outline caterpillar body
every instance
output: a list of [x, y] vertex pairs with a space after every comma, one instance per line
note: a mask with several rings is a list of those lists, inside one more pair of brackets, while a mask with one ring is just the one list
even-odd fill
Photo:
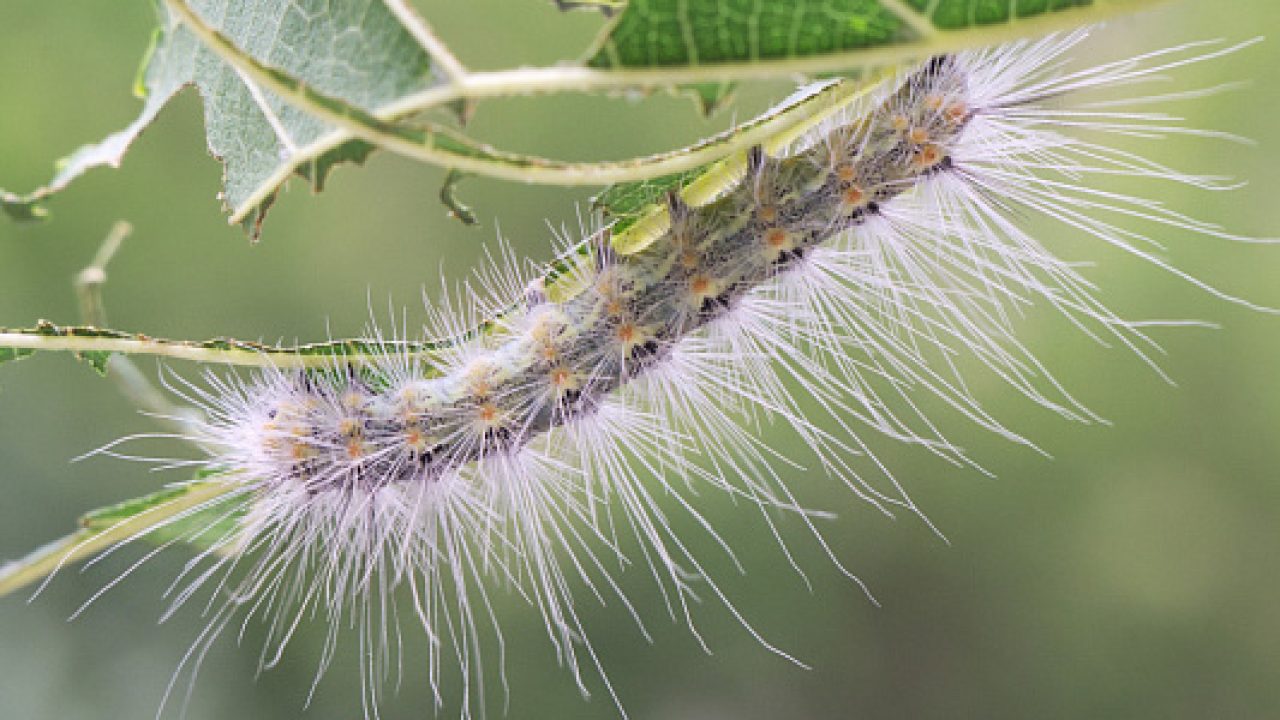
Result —
[[[264, 404], [271, 418], [263, 427], [264, 464], [293, 483], [331, 485], [425, 482], [496, 453], [512, 452], [577, 414], [589, 413], [617, 389], [663, 359], [682, 340], [733, 309], [749, 293], [802, 261], [806, 253], [832, 236], [852, 229], [923, 177], [948, 165], [947, 145], [964, 125], [969, 111], [960, 103], [959, 74], [951, 58], [940, 58], [906, 81], [902, 93], [931, 96], [925, 104], [897, 96], [862, 129], [839, 128], [818, 147], [785, 159], [768, 158], [758, 146], [749, 152], [748, 180], [706, 208], [689, 208], [674, 192], [668, 195], [672, 229], [639, 253], [623, 256], [610, 251], [607, 231], [599, 234], [594, 273], [576, 296], [555, 304], [528, 289], [520, 318], [505, 317], [511, 328], [461, 350], [437, 378], [412, 368], [375, 392], [357, 381], [321, 389], [309, 380]], [[336, 393], [332, 417], [307, 400], [329, 391]], [[334, 474], [332, 469], [348, 465], [349, 472]]]
[[[696, 592], [709, 592], [738, 614], [668, 520], [666, 504], [675, 503], [726, 549], [685, 488], [708, 485], [814, 524], [774, 468], [777, 457], [754, 430], [765, 422], [785, 422], [803, 437], [826, 472], [881, 509], [919, 510], [858, 435], [863, 426], [968, 465], [970, 460], [942, 434], [916, 399], [930, 395], [972, 422], [1018, 442], [1027, 442], [983, 409], [952, 358], [969, 355], [1035, 403], [1079, 421], [1095, 420], [1017, 340], [1013, 317], [1028, 303], [1048, 303], [1095, 337], [1110, 338], [1147, 357], [1146, 325], [1122, 320], [1103, 306], [1073, 264], [1058, 259], [1021, 226], [1022, 214], [1034, 212], [1156, 264], [1225, 298], [1141, 247], [1149, 238], [1125, 221], [1202, 236], [1248, 240], [1150, 201], [1093, 188], [1094, 177], [1123, 175], [1217, 188], [1217, 180], [1182, 173], [1082, 136], [1147, 135], [1193, 132], [1139, 106], [1178, 95], [1099, 102], [1074, 111], [1057, 106], [1070, 93], [1149, 82], [1171, 69], [1237, 49], [1197, 43], [1079, 71], [1064, 71], [1062, 57], [1087, 36], [1080, 32], [986, 50], [936, 56], [849, 106], [780, 153], [750, 149], [741, 178], [707, 202], [692, 203], [673, 191], [662, 197], [670, 227], [636, 250], [616, 248], [607, 225], [588, 233], [589, 259], [570, 268], [576, 292], [553, 298], [537, 275], [527, 276], [505, 247], [482, 281], [435, 307], [429, 335], [453, 338], [430, 357], [404, 352], [395, 334], [372, 364], [314, 373], [269, 368], [250, 377], [209, 374], [202, 384], [176, 379], [173, 390], [206, 413], [188, 435], [209, 454], [201, 460], [228, 489], [215, 503], [237, 517], [237, 530], [191, 561], [179, 582], [175, 609], [203, 590], [230, 591], [186, 659], [194, 665], [228, 623], [259, 617], [268, 625], [264, 666], [277, 662], [302, 620], [319, 613], [330, 625], [319, 672], [334, 658], [342, 624], [356, 625], [369, 714], [377, 714], [381, 683], [395, 668], [399, 616], [416, 615], [428, 640], [427, 676], [440, 704], [445, 674], [466, 678], [462, 714], [483, 710], [481, 647], [485, 629], [501, 635], [486, 593], [495, 581], [517, 587], [543, 617], [550, 641], [585, 693], [581, 657], [600, 668], [575, 609], [578, 583], [597, 598], [612, 593], [640, 620], [609, 572], [606, 555], [649, 568], [674, 615], [687, 617]], [[618, 526], [638, 537], [640, 558], [626, 557], [616, 536]]]

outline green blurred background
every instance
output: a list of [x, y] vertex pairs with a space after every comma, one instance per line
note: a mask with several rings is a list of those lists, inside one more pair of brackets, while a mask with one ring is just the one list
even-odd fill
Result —
[[[1228, 305], [1126, 257], [1059, 232], [1052, 245], [1069, 258], [1099, 260], [1090, 271], [1113, 308], [1130, 317], [1192, 317], [1219, 322], [1223, 329], [1159, 332], [1177, 387], [1169, 387], [1127, 352], [1098, 347], [1047, 313], [1029, 315], [1022, 336], [1111, 427], [1077, 427], [1032, 406], [979, 374], [977, 390], [995, 413], [1053, 453], [1052, 461], [961, 427], [956, 434], [997, 478], [951, 468], [904, 447], [880, 448], [951, 545], [911, 517], [887, 521], [817, 474], [790, 473], [806, 501], [841, 514], [824, 528], [839, 556], [870, 585], [882, 608], [837, 573], [793, 519], [785, 528], [814, 586], [811, 593], [778, 551], [754, 511], [707, 493], [704, 508], [748, 565], [745, 577], [734, 573], [704, 536], [691, 539], [753, 626], [814, 669], [803, 671], [767, 652], [710, 599], [697, 615], [714, 656], [703, 655], [687, 631], [667, 621], [645, 572], [625, 572], [622, 584], [645, 612], [656, 642], [646, 644], [618, 603], [603, 608], [583, 599], [581, 614], [632, 718], [912, 717], [1263, 718], [1280, 716], [1280, 387], [1274, 379], [1280, 319]], [[421, 287], [467, 273], [499, 226], [528, 256], [547, 258], [548, 223], [572, 225], [589, 192], [473, 180], [462, 188], [484, 223], [471, 230], [445, 217], [435, 197], [443, 173], [383, 154], [363, 168], [341, 167], [321, 197], [296, 184], [282, 195], [257, 246], [225, 223], [215, 200], [221, 168], [204, 153], [199, 102], [188, 92], [142, 138], [119, 171], [94, 171], [52, 203], [53, 219], [37, 226], [0, 223], [0, 326], [77, 319], [70, 281], [116, 218], [137, 228], [111, 268], [106, 300], [113, 326], [165, 336], [315, 340], [360, 331], [370, 296], [378, 308], [390, 297], [418, 312]], [[146, 566], [70, 624], [66, 617], [132, 559], [122, 556], [84, 573], [65, 571], [35, 603], [0, 600], [0, 719], [152, 718], [171, 672], [202, 624], [192, 611], [160, 626], [161, 594], [186, 557], [173, 551]], [[139, 107], [128, 91], [152, 25], [150, 3], [4, 1], [0, 11], [0, 186], [21, 191], [46, 181], [54, 159], [127, 123]], [[110, 458], [70, 459], [124, 434], [154, 429], [105, 382], [67, 356], [43, 356], [0, 368], [0, 557], [12, 558], [71, 529], [78, 513], [182, 478]], [[1241, 191], [1214, 195], [1181, 188], [1128, 185], [1244, 234], [1280, 235], [1279, 44], [1274, 41], [1179, 75], [1178, 88], [1250, 79], [1244, 90], [1177, 106], [1193, 126], [1226, 129], [1258, 140], [1256, 147], [1197, 140], [1134, 143], [1132, 149], [1191, 171], [1230, 174], [1250, 181]], [[676, 146], [725, 126], [731, 113], [704, 122], [683, 98], [629, 100], [567, 96], [486, 103], [470, 127], [475, 136], [508, 148], [570, 158], [620, 157]], [[593, 13], [559, 14], [547, 0], [438, 0], [417, 4], [467, 63], [482, 69], [546, 63], [576, 55], [603, 22]], [[252, 628], [240, 648], [229, 635], [216, 645], [200, 674], [188, 719], [300, 717], [322, 635], [313, 625], [279, 667], [254, 680], [260, 631]], [[1262, 0], [1227, 3], [1182, 1], [1107, 28], [1089, 48], [1105, 58], [1203, 38], [1245, 39], [1277, 28], [1280, 5]], [[507, 632], [512, 718], [616, 718], [605, 693], [584, 702], [556, 663], [531, 610], [506, 597], [498, 605]], [[1180, 266], [1256, 301], [1280, 306], [1280, 249], [1169, 235], [1170, 255]], [[343, 652], [305, 717], [351, 720], [362, 716], [354, 664]], [[405, 685], [382, 709], [390, 719], [430, 716], [428, 693], [411, 658]], [[790, 90], [777, 83], [744, 91], [734, 110], [743, 118]], [[501, 717], [502, 694], [493, 692], [490, 713]]]

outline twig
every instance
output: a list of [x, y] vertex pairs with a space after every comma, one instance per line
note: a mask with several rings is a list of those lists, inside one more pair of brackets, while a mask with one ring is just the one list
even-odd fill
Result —
[[465, 68], [453, 53], [435, 34], [428, 24], [415, 10], [402, 0], [384, 0], [384, 4], [409, 32], [449, 80], [456, 82], [463, 80], [467, 75]]
[[[200, 420], [200, 412], [193, 408], [174, 404], [154, 385], [132, 360], [122, 354], [114, 354], [108, 357], [108, 374], [126, 398], [140, 409], [157, 418], [159, 422], [181, 432], [189, 429], [190, 424]], [[107, 280], [106, 267], [132, 231], [131, 224], [119, 220], [107, 235], [91, 263], [78, 274], [73, 284], [79, 301], [81, 320], [85, 325], [101, 328], [108, 326], [102, 290]]]

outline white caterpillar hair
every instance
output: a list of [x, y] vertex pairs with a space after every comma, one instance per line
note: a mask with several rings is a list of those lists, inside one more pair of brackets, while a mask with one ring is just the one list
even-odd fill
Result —
[[[669, 613], [692, 624], [690, 602], [707, 593], [738, 615], [667, 514], [688, 513], [722, 551], [733, 554], [701, 511], [698, 488], [713, 487], [758, 507], [782, 543], [778, 509], [820, 534], [776, 469], [784, 460], [759, 435], [768, 422], [790, 425], [807, 443], [824, 472], [884, 512], [921, 512], [863, 438], [869, 432], [915, 444], [958, 464], [972, 464], [923, 408], [941, 406], [1014, 442], [1028, 442], [982, 407], [959, 368], [974, 358], [1031, 401], [1077, 421], [1097, 420], [1019, 340], [1015, 318], [1033, 303], [1054, 307], [1093, 339], [1122, 344], [1147, 359], [1153, 346], [1143, 328], [1110, 312], [1074, 265], [1055, 256], [1024, 227], [1028, 216], [1045, 216], [1069, 238], [1093, 238], [1142, 258], [1214, 294], [1239, 302], [1159, 259], [1155, 241], [1172, 234], [1246, 240], [1148, 199], [1097, 189], [1094, 178], [1119, 175], [1217, 190], [1220, 180], [1182, 173], [1105, 143], [1116, 136], [1216, 135], [1187, 128], [1150, 106], [1206, 91], [1133, 97], [1146, 84], [1183, 65], [1217, 57], [1240, 47], [1198, 42], [1082, 70], [1068, 70], [1064, 56], [1087, 36], [1077, 32], [985, 50], [932, 57], [776, 155], [752, 148], [739, 181], [696, 207], [674, 191], [664, 197], [670, 228], [641, 248], [616, 249], [608, 225], [588, 232], [586, 248], [557, 270], [576, 291], [555, 297], [504, 248], [477, 281], [436, 305], [425, 337], [443, 339], [431, 355], [405, 352], [402, 331], [383, 339], [377, 360], [352, 368], [338, 359], [323, 373], [267, 369], [248, 377], [211, 373], [201, 383], [175, 383], [177, 392], [207, 413], [190, 438], [209, 453], [201, 462], [228, 489], [239, 528], [190, 562], [176, 587], [176, 608], [202, 592], [210, 595], [211, 621], [185, 660], [194, 666], [228, 624], [259, 619], [268, 627], [262, 665], [276, 664], [301, 623], [318, 616], [330, 627], [316, 679], [332, 661], [346, 623], [355, 627], [368, 715], [375, 715], [385, 679], [399, 667], [400, 621], [415, 615], [428, 642], [427, 677], [440, 705], [446, 677], [463, 678], [462, 715], [483, 711], [486, 670], [479, 648], [502, 634], [487, 593], [496, 585], [512, 586], [539, 612], [558, 658], [587, 693], [580, 667], [602, 669], [576, 610], [581, 594], [617, 598], [641, 622], [610, 572], [613, 565], [644, 565], [661, 588]], [[1067, 105], [1077, 93], [1120, 87], [1129, 97]], [[623, 553], [626, 532], [638, 539], [638, 557]]]

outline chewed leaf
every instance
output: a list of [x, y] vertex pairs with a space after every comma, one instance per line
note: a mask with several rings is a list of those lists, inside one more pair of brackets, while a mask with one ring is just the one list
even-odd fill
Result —
[[729, 0], [632, 0], [598, 39], [587, 64], [602, 69], [638, 69], [790, 63], [799, 71], [835, 68], [831, 59], [846, 55], [849, 68], [898, 60], [1085, 24], [1159, 0], [833, 0], [805, 3], [783, 0], [736, 2]]
[[[140, 116], [122, 130], [65, 158], [50, 183], [25, 195], [0, 190], [0, 208], [17, 220], [32, 220], [46, 214], [41, 203], [93, 167], [118, 166], [132, 143], [181, 89], [194, 84], [204, 100], [208, 148], [225, 164], [223, 200], [232, 217], [255, 237], [282, 184], [297, 174], [318, 190], [337, 162], [361, 161], [378, 146], [451, 168], [529, 182], [582, 185], [638, 180], [693, 168], [692, 153], [680, 151], [620, 162], [568, 163], [500, 151], [438, 127], [410, 127], [396, 121], [432, 108], [472, 108], [477, 98], [556, 91], [676, 88], [693, 93], [707, 112], [726, 101], [736, 79], [857, 72], [914, 57], [1084, 24], [1159, 0], [830, 0], [824, 4], [761, 0], [741, 8], [728, 0], [561, 0], [560, 6], [619, 11], [582, 65], [477, 73], [441, 65], [449, 85], [436, 85], [429, 45], [419, 44], [421, 32], [381, 0], [263, 0], [250, 4], [218, 0], [168, 0], [156, 3], [160, 23], [135, 88], [145, 100]], [[732, 151], [720, 142], [696, 147], [708, 163]]]
[[251, 366], [328, 368], [340, 363], [357, 364], [385, 353], [393, 343], [398, 351], [422, 354], [425, 358], [438, 349], [438, 344], [430, 342], [391, 342], [365, 339], [344, 339], [292, 346], [276, 346], [227, 338], [217, 338], [201, 341], [172, 340], [115, 330], [84, 326], [61, 326], [42, 320], [35, 327], [18, 329], [0, 328], [0, 363], [26, 357], [38, 351], [70, 351], [104, 375], [111, 354], [142, 354], [207, 363], [220, 363]]
[[[334, 127], [293, 107], [241, 75], [202, 44], [186, 28], [174, 22], [162, 3], [156, 3], [160, 25], [138, 83], [146, 99], [141, 113], [132, 124], [97, 144], [86, 146], [62, 161], [52, 182], [29, 195], [0, 194], [0, 202], [11, 216], [31, 216], [39, 201], [60, 190], [90, 168], [118, 165], [130, 145], [177, 92], [191, 84], [200, 91], [205, 107], [208, 149], [225, 163], [224, 204], [255, 234], [277, 190], [293, 173], [303, 176], [318, 189], [336, 162], [363, 159], [369, 146], [349, 139], [333, 144]], [[190, 3], [203, 17], [219, 19], [220, 31], [256, 57], [291, 74], [315, 88], [371, 111], [433, 83], [429, 57], [380, 0], [336, 0], [325, 2], [199, 0]]]
[[116, 544], [136, 538], [159, 544], [175, 541], [186, 542], [200, 550], [220, 550], [233, 544], [232, 537], [244, 512], [243, 499], [233, 494], [239, 485], [221, 476], [207, 476], [85, 514], [80, 520], [80, 530], [40, 548], [21, 559], [0, 565], [0, 597], [46, 577], [60, 568], [101, 552]]

